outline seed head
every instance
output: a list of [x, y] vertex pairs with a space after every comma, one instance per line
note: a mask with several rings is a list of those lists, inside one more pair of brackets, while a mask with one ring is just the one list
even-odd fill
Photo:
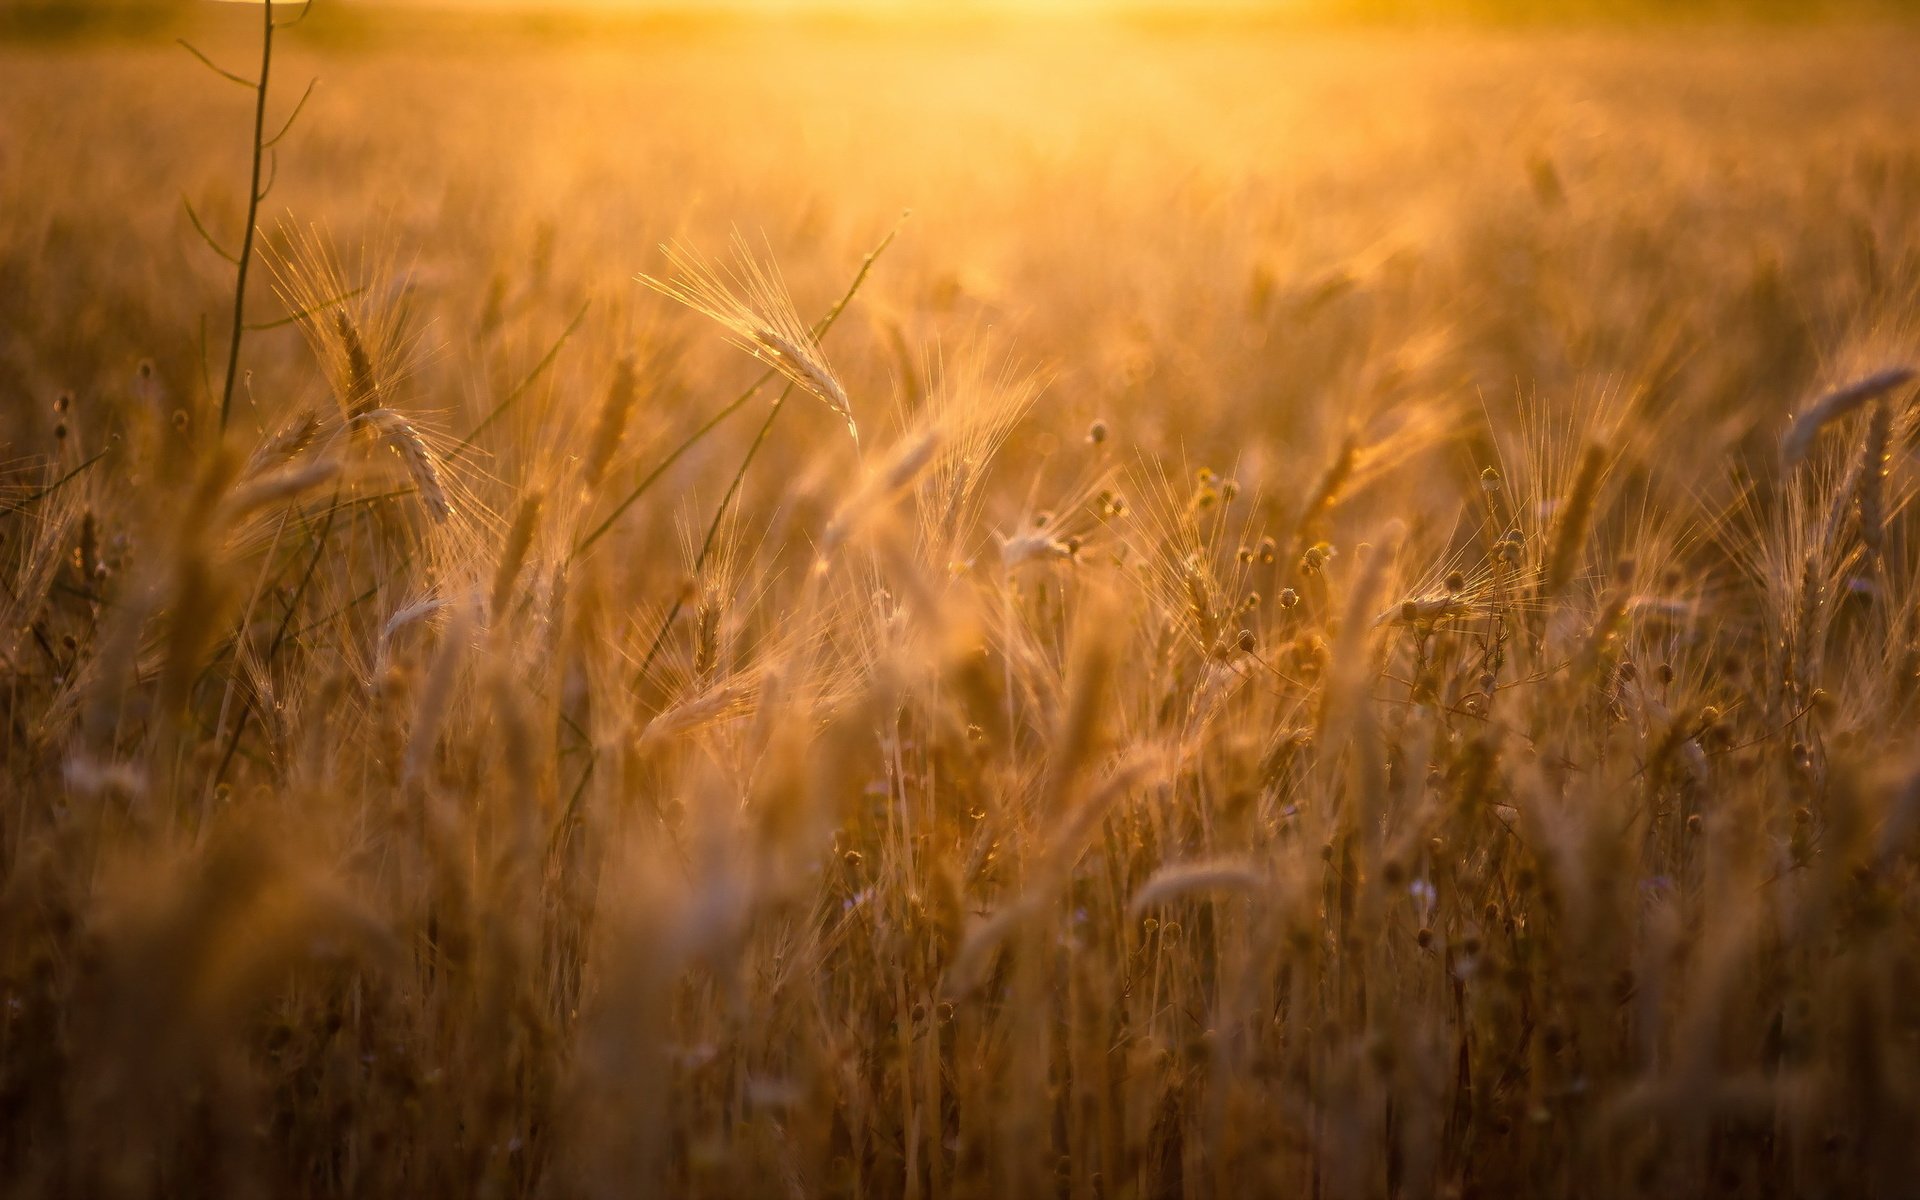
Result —
[[358, 418], [381, 405], [380, 391], [370, 356], [354, 323], [344, 311], [336, 312], [336, 328], [347, 358], [346, 394], [344, 402], [349, 419]]

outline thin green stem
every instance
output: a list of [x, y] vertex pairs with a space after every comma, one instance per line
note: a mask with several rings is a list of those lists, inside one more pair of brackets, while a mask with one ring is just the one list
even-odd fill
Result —
[[242, 245], [238, 255], [233, 317], [226, 371], [221, 400], [219, 429], [224, 433], [228, 425], [233, 394], [238, 375], [238, 360], [245, 327], [245, 299], [261, 196], [261, 174], [265, 148], [265, 126], [274, 23], [271, 3], [263, 3], [262, 60], [256, 95], [253, 147], [247, 210]]

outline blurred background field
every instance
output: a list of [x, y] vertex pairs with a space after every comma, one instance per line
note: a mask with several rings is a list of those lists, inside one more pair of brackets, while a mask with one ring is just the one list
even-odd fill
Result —
[[[656, 263], [658, 242], [764, 235], [802, 300], [818, 305], [901, 208], [916, 214], [845, 338], [901, 330], [912, 347], [991, 323], [1055, 373], [1063, 426], [1152, 397], [1136, 419], [1167, 424], [1198, 458], [1265, 447], [1317, 407], [1340, 367], [1413, 354], [1433, 386], [1487, 395], [1635, 387], [1650, 370], [1680, 370], [1688, 385], [1758, 405], [1785, 406], [1837, 348], [1887, 317], [1875, 300], [1911, 283], [1917, 149], [1908, 114], [1915, 35], [1901, 28], [1503, 32], [990, 25], [961, 30], [788, 25], [634, 29], [592, 38], [454, 21], [442, 36], [290, 37], [280, 67], [290, 103], [309, 76], [320, 81], [262, 212], [266, 229], [318, 224], [340, 245], [396, 251], [441, 347], [419, 381], [431, 406], [455, 412], [545, 347], [588, 298], [591, 330], [665, 317], [630, 277]], [[193, 236], [181, 199], [229, 235], [239, 222], [250, 100], [166, 41], [5, 47], [6, 268], [35, 286], [8, 290], [6, 383], [19, 396], [108, 381], [148, 355], [179, 390], [196, 382], [199, 317], [219, 311], [228, 268]], [[215, 56], [242, 62], [251, 20], [218, 10], [198, 36]], [[262, 354], [259, 385], [285, 389], [294, 355]], [[884, 392], [891, 358], [852, 352], [875, 372], [856, 392]], [[594, 368], [591, 351], [563, 359], [554, 380]], [[478, 328], [496, 301], [511, 306], [483, 336]], [[299, 335], [283, 328], [260, 344], [287, 349]], [[280, 313], [263, 291], [258, 319]]]

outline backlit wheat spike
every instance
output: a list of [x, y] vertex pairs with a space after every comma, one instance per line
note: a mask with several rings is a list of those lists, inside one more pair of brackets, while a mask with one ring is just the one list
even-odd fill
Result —
[[1373, 622], [1375, 626], [1391, 623], [1406, 624], [1429, 624], [1452, 618], [1462, 617], [1476, 612], [1474, 597], [1464, 594], [1445, 592], [1408, 599], [1376, 616]]
[[1558, 595], [1572, 579], [1591, 524], [1596, 500], [1608, 460], [1604, 448], [1590, 443], [1583, 451], [1576, 475], [1555, 516], [1551, 546], [1541, 588], [1541, 596]]
[[375, 643], [372, 678], [377, 684], [385, 679], [390, 665], [393, 642], [399, 633], [447, 607], [448, 600], [432, 594], [427, 594], [397, 609], [381, 627]]
[[299, 456], [312, 442], [319, 428], [319, 419], [316, 413], [309, 409], [303, 411], [274, 434], [262, 440], [250, 456], [243, 472], [243, 478], [250, 478]]
[[275, 278], [277, 292], [320, 363], [343, 416], [350, 422], [376, 407], [391, 407], [404, 382], [428, 355], [419, 331], [410, 319], [407, 273], [386, 250], [363, 248], [350, 269], [326, 233], [316, 228], [282, 230], [286, 246], [264, 250], [263, 259]]
[[258, 475], [245, 481], [228, 494], [223, 503], [223, 512], [230, 519], [237, 519], [257, 510], [291, 498], [333, 479], [340, 473], [341, 465], [337, 459], [321, 458], [273, 472]]
[[543, 495], [537, 491], [527, 495], [521, 504], [502, 551], [495, 574], [488, 611], [495, 622], [499, 621], [512, 597], [516, 582], [529, 554], [539, 522], [543, 501]]
[[650, 750], [660, 747], [677, 737], [714, 723], [737, 711], [745, 698], [746, 690], [737, 684], [725, 684], [684, 700], [665, 709], [645, 722], [636, 735], [635, 745]]
[[458, 697], [456, 684], [468, 649], [467, 643], [472, 616], [466, 605], [452, 605], [449, 617], [416, 700], [413, 724], [408, 733], [401, 778], [410, 784], [426, 778], [443, 731]]
[[617, 451], [627, 428], [637, 391], [637, 366], [632, 356], [625, 356], [616, 365], [615, 376], [608, 390], [596, 420], [586, 459], [582, 471], [583, 489], [590, 491], [597, 486]]
[[1297, 521], [1296, 538], [1299, 550], [1307, 547], [1318, 534], [1319, 527], [1340, 498], [1342, 491], [1353, 476], [1360, 450], [1358, 436], [1350, 435], [1343, 440], [1340, 450], [1321, 476], [1315, 488], [1308, 498]]
[[445, 523], [452, 511], [433, 456], [417, 429], [399, 413], [387, 408], [374, 408], [360, 415], [355, 421], [377, 432], [380, 437], [403, 461], [421, 502], [436, 523]]
[[732, 265], [719, 269], [702, 261], [689, 247], [670, 245], [661, 247], [673, 274], [669, 277], [637, 276], [642, 283], [708, 317], [721, 327], [729, 341], [826, 403], [844, 422], [857, 444], [859, 436], [846, 392], [826, 360], [817, 339], [801, 320], [778, 272], [755, 257], [743, 239], [734, 238]]
[[371, 360], [354, 323], [344, 310], [335, 314], [335, 325], [346, 361], [346, 394], [341, 398], [349, 420], [362, 416], [380, 404], [380, 391]]
[[879, 468], [868, 473], [867, 478], [841, 503], [823, 534], [822, 553], [829, 553], [840, 546], [858, 528], [909, 488], [933, 461], [942, 443], [941, 430], [930, 428], [904, 439]]
[[1782, 443], [1782, 454], [1787, 466], [1797, 465], [1805, 459], [1822, 429], [1827, 425], [1865, 404], [1898, 388], [1915, 378], [1917, 371], [1905, 365], [1882, 370], [1826, 394], [1794, 418]]

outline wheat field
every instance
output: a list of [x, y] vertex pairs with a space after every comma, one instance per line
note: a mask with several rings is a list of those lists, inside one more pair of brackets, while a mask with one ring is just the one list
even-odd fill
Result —
[[0, 40], [0, 1193], [7, 1196], [808, 1197], [1904, 1197], [1920, 1187], [1920, 361], [1920, 33], [1902, 25], [1427, 28], [1214, 22], [477, 22], [344, 16], [321, 5], [274, 39], [262, 141], [317, 87], [267, 154], [234, 349], [257, 95], [196, 63], [258, 75], [259, 9], [207, 6], [133, 33]]

